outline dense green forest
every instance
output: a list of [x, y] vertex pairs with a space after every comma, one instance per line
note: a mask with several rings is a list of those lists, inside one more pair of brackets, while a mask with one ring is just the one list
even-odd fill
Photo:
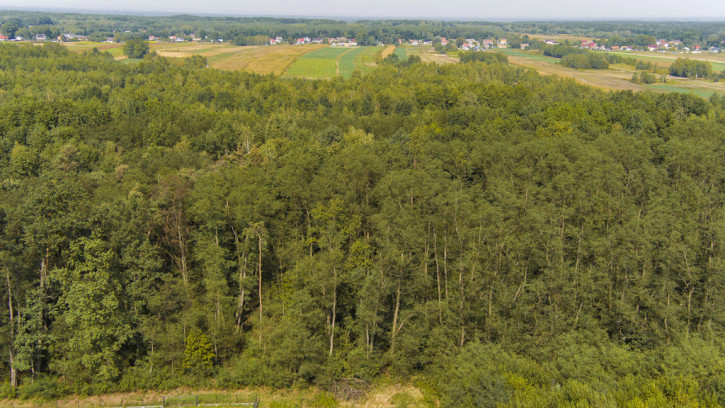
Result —
[[149, 55], [139, 64], [122, 64], [103, 52], [72, 54], [57, 43], [41, 47], [0, 45], [0, 272], [3, 282], [0, 307], [2, 396], [45, 397], [191, 385], [221, 387], [257, 386], [326, 388], [339, 379], [413, 378], [445, 407], [534, 406], [716, 407], [725, 405], [725, 270], [722, 257], [725, 233], [725, 99], [678, 94], [605, 92], [509, 65], [499, 58], [442, 66], [405, 61], [386, 64], [364, 77], [315, 81], [206, 69], [201, 58], [177, 61]]

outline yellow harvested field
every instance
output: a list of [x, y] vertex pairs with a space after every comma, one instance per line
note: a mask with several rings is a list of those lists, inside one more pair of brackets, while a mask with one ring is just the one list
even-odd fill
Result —
[[178, 58], [185, 58], [194, 55], [200, 55], [207, 58], [210, 67], [225, 70], [240, 70], [264, 74], [273, 73], [279, 76], [298, 56], [326, 46], [322, 44], [258, 46], [234, 46], [230, 44], [198, 43], [152, 43], [150, 49], [163, 56]]
[[381, 58], [383, 58], [383, 59], [392, 54], [393, 54], [396, 48], [394, 45], [388, 45], [381, 53]]
[[523, 56], [520, 51], [513, 55], [509, 51], [508, 60], [510, 64], [531, 68], [542, 74], [549, 75], [556, 75], [566, 78], [571, 78], [582, 84], [606, 90], [627, 90], [638, 91], [647, 90], [657, 92], [684, 92], [706, 97], [714, 93], [725, 93], [725, 83], [666, 76], [666, 84], [658, 83], [650, 85], [645, 85], [631, 82], [631, 78], [635, 70], [631, 67], [619, 64], [611, 65], [609, 69], [603, 70], [581, 70], [565, 67], [545, 60], [539, 55], [533, 54], [529, 57]]

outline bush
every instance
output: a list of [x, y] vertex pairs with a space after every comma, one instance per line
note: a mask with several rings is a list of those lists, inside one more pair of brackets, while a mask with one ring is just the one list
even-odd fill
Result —
[[50, 376], [40, 376], [31, 381], [26, 381], [18, 387], [17, 392], [18, 398], [25, 399], [37, 398], [45, 400], [51, 400], [56, 399], [68, 394], [69, 392], [66, 386], [59, 382], [57, 378]]
[[4, 383], [0, 383], [0, 399], [8, 399], [15, 398], [16, 394], [16, 389], [8, 382], [2, 382]]

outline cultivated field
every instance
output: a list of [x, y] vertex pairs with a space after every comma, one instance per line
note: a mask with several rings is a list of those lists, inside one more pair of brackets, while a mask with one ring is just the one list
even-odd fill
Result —
[[662, 68], [667, 68], [678, 58], [689, 58], [689, 59], [706, 61], [710, 63], [714, 71], [723, 71], [725, 68], [725, 54], [720, 53], [716, 54], [704, 53], [700, 53], [696, 54], [692, 53], [684, 54], [680, 53], [642, 52], [609, 52], [609, 53], [631, 57], [639, 59], [643, 61], [651, 62]]
[[363, 74], [369, 73], [377, 67], [376, 60], [376, 55], [383, 51], [383, 47], [371, 47], [342, 48], [330, 47], [317, 50], [303, 55], [290, 65], [284, 75], [291, 77], [314, 78], [331, 78], [335, 76], [342, 76], [349, 79], [355, 71], [359, 71]]
[[419, 56], [422, 62], [428, 63], [431, 62], [439, 64], [458, 63], [459, 59], [457, 55], [453, 55], [436, 53], [433, 47], [420, 45], [421, 46], [414, 46], [404, 45], [396, 48], [395, 52], [401, 60], [413, 55]]
[[320, 49], [325, 46], [318, 44], [296, 45], [254, 46], [236, 46], [229, 44], [195, 43], [150, 43], [150, 49], [163, 56], [184, 58], [194, 55], [200, 55], [207, 58], [210, 67], [225, 70], [241, 70], [263, 74], [272, 73], [280, 76], [291, 63], [304, 54]]
[[[647, 85], [634, 83], [630, 80], [635, 71], [633, 67], [621, 64], [614, 64], [605, 70], [581, 70], [565, 67], [558, 64], [558, 59], [541, 55], [540, 53], [510, 49], [503, 49], [495, 51], [505, 53], [508, 57], [510, 64], [523, 66], [534, 69], [540, 73], [548, 75], [554, 74], [563, 77], [572, 78], [581, 83], [602, 89], [611, 90], [631, 90], [635, 91], [648, 90], [658, 92], [677, 92], [692, 93], [706, 98], [714, 93], [725, 93], [725, 85], [721, 82], [712, 82], [705, 80], [699, 80], [666, 76], [667, 83], [663, 83]], [[651, 61], [656, 58], [660, 68], [667, 68], [678, 56], [667, 57], [653, 53], [632, 53], [628, 52], [620, 54], [646, 61]], [[700, 54], [688, 55], [704, 59], [706, 56]], [[722, 60], [715, 60], [725, 62], [725, 58], [718, 56]]]
[[94, 49], [98, 49], [99, 51], [103, 51], [108, 52], [115, 57], [123, 56], [123, 44], [112, 43], [86, 42], [64, 42], [60, 43], [67, 47], [70, 51], [75, 52], [79, 52], [90, 51]]
[[342, 55], [357, 50], [354, 48], [341, 48], [327, 47], [306, 54], [298, 58], [290, 65], [285, 73], [285, 76], [309, 78], [331, 78], [337, 75], [338, 69], [338, 60]]
[[376, 69], [377, 65], [375, 60], [376, 54], [381, 53], [384, 49], [384, 47], [360, 47], [348, 53], [343, 54], [340, 58], [339, 63], [339, 75], [345, 78], [350, 78], [355, 71], [359, 70], [362, 74], [366, 74]]

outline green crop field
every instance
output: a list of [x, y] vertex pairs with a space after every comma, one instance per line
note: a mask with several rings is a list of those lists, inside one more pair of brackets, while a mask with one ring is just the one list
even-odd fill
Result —
[[383, 47], [368, 46], [366, 47], [361, 47], [340, 56], [339, 65], [339, 75], [345, 78], [350, 78], [355, 70], [359, 70], [363, 75], [372, 71], [376, 68], [375, 56], [378, 52], [382, 51]]
[[115, 57], [119, 57], [123, 55], [123, 44], [114, 43], [88, 42], [61, 42], [61, 44], [67, 47], [70, 51], [75, 52], [79, 52], [90, 51], [94, 49], [105, 52], [108, 52]]
[[558, 62], [558, 58], [549, 57], [537, 52], [532, 52], [522, 51], [514, 49], [498, 49], [494, 52], [500, 52], [508, 56], [523, 57], [527, 58], [531, 60], [541, 61], [548, 62], [555, 64]]
[[405, 46], [399, 46], [395, 48], [394, 54], [398, 56], [399, 60], [402, 60], [407, 58], [407, 47]]
[[290, 65], [285, 73], [285, 76], [311, 78], [330, 78], [337, 75], [337, 60], [342, 54], [353, 51], [348, 48], [325, 47], [305, 54], [298, 58]]

